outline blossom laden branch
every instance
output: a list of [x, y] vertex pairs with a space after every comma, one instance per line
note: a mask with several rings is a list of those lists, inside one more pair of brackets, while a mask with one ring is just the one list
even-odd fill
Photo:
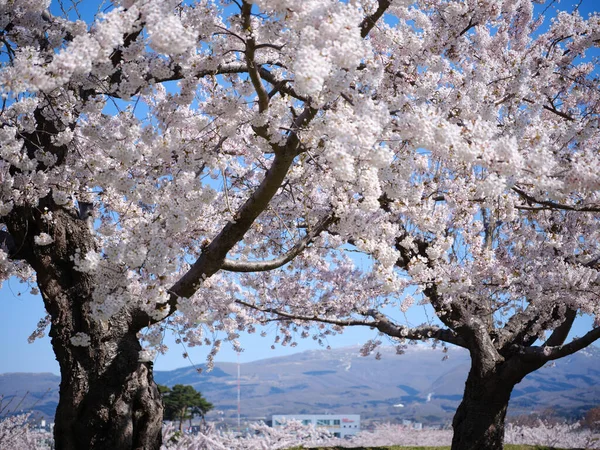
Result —
[[329, 215], [322, 219], [299, 241], [287, 252], [283, 255], [275, 259], [268, 261], [249, 261], [225, 260], [221, 268], [223, 270], [233, 272], [257, 272], [273, 270], [283, 266], [291, 261], [313, 242], [316, 237], [323, 231], [327, 229], [335, 220], [334, 215]]
[[259, 67], [255, 60], [255, 54], [257, 47], [253, 34], [251, 22], [251, 11], [252, 5], [244, 0], [242, 4], [241, 14], [242, 18], [242, 22], [244, 29], [249, 36], [245, 42], [245, 51], [244, 53], [250, 78], [258, 97], [259, 112], [262, 113], [268, 109], [269, 103], [269, 96], [265, 89], [259, 74]]
[[[276, 146], [275, 156], [271, 165], [259, 186], [237, 211], [233, 221], [229, 221], [220, 232], [204, 250], [188, 271], [169, 289], [170, 295], [168, 303], [170, 309], [168, 314], [172, 314], [176, 311], [178, 302], [181, 297], [189, 298], [196, 292], [203, 280], [210, 277], [222, 268], [227, 254], [237, 243], [241, 241], [256, 219], [266, 208], [281, 186], [294, 160], [299, 153], [300, 140], [297, 134], [298, 130], [309, 123], [316, 115], [318, 110], [307, 105], [302, 113], [298, 116], [292, 125], [291, 132], [283, 146]], [[159, 304], [156, 308], [161, 309], [167, 305]]]
[[577, 315], [577, 310], [570, 308], [568, 308], [566, 313], [564, 313], [564, 321], [554, 330], [550, 336], [544, 343], [541, 347], [553, 347], [558, 346], [563, 344], [567, 338], [569, 333], [571, 330]]
[[441, 328], [435, 325], [429, 326], [423, 326], [411, 328], [395, 324], [387, 317], [380, 312], [374, 309], [369, 309], [366, 314], [374, 319], [375, 327], [381, 332], [387, 335], [401, 339], [403, 338], [413, 340], [424, 340], [433, 339], [453, 344], [464, 348], [468, 348], [467, 343], [460, 336], [450, 329]]
[[531, 195], [527, 193], [515, 185], [512, 189], [516, 193], [530, 204], [537, 204], [541, 205], [546, 209], [563, 210], [567, 211], [584, 212], [600, 212], [600, 206], [590, 205], [576, 206], [563, 204], [549, 200], [542, 200], [538, 199]]
[[259, 70], [260, 76], [274, 86], [274, 90], [272, 94], [270, 92], [269, 96], [271, 97], [277, 92], [281, 92], [303, 102], [308, 102], [309, 98], [305, 96], [298, 94], [293, 87], [289, 86], [288, 83], [292, 80], [281, 79], [277, 78], [273, 73], [260, 65], [259, 66]]
[[529, 303], [525, 309], [514, 313], [503, 327], [497, 330], [496, 335], [495, 343], [501, 352], [505, 350], [516, 342], [525, 347], [531, 346], [537, 338], [537, 333], [530, 333], [539, 321], [539, 312], [536, 305]]
[[273, 314], [277, 318], [287, 320], [295, 320], [305, 322], [316, 322], [345, 327], [352, 326], [362, 326], [375, 329], [391, 337], [400, 339], [417, 340], [426, 340], [433, 339], [449, 343], [466, 348], [466, 343], [455, 333], [451, 330], [442, 328], [435, 326], [423, 326], [412, 328], [396, 324], [377, 310], [371, 309], [362, 314], [366, 317], [369, 317], [374, 320], [366, 319], [341, 319], [316, 315], [309, 316], [286, 311], [275, 308], [261, 306], [244, 301], [236, 298], [235, 302], [240, 305], [264, 313]]
[[361, 37], [365, 38], [375, 26], [378, 21], [385, 14], [386, 10], [391, 6], [392, 0], [378, 0], [378, 7], [376, 11], [372, 14], [364, 18], [360, 25], [361, 33]]

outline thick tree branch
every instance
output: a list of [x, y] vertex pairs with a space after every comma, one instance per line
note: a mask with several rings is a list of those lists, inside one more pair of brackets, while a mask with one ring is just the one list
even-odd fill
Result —
[[278, 91], [304, 102], [308, 102], [310, 100], [308, 98], [299, 94], [291, 87], [287, 85], [288, 80], [281, 80], [274, 76], [270, 71], [259, 65], [259, 72], [262, 78], [264, 79], [274, 86]]
[[536, 341], [534, 337], [532, 342], [530, 335], [528, 339], [528, 334], [533, 327], [539, 322], [539, 316], [535, 309], [538, 307], [531, 303], [523, 310], [514, 312], [505, 325], [497, 331], [498, 335], [496, 341], [496, 346], [501, 352], [505, 350], [516, 343], [519, 345], [530, 346]]
[[573, 309], [568, 309], [564, 315], [565, 319], [562, 324], [555, 329], [550, 336], [543, 345], [543, 347], [553, 347], [561, 345], [565, 342], [572, 327], [576, 317], [577, 311]]
[[503, 353], [514, 351], [514, 346], [525, 347], [530, 347], [536, 342], [540, 335], [541, 331], [549, 329], [552, 325], [551, 324], [563, 319], [562, 324], [556, 328], [544, 346], [554, 346], [563, 344], [571, 328], [576, 315], [577, 310], [567, 309], [566, 311], [558, 305], [544, 305], [546, 311], [551, 307], [551, 314], [549, 315], [545, 312], [540, 312], [537, 305], [529, 304], [525, 310], [519, 312], [515, 312], [504, 327], [498, 331], [498, 336], [496, 340], [496, 346]]
[[[169, 315], [176, 311], [178, 299], [182, 297], [189, 297], [195, 293], [204, 278], [208, 278], [222, 268], [227, 254], [232, 247], [242, 239], [245, 234], [276, 193], [284, 179], [295, 157], [301, 153], [300, 142], [298, 131], [309, 123], [318, 114], [318, 110], [306, 104], [304, 111], [294, 120], [284, 146], [274, 145], [275, 157], [263, 180], [256, 190], [237, 212], [232, 222], [228, 222], [221, 231], [205, 249], [193, 265], [170, 289], [169, 310]], [[228, 68], [231, 73], [247, 71], [249, 67], [245, 65]], [[214, 74], [214, 71], [207, 71], [205, 75]], [[166, 304], [160, 304], [158, 308], [164, 308]], [[195, 76], [203, 76], [202, 71]], [[219, 72], [223, 72], [227, 69], [222, 68]], [[389, 2], [383, 1], [388, 6]], [[168, 81], [172, 78], [161, 80]], [[383, 9], [379, 14], [383, 14]]]
[[311, 244], [314, 239], [331, 224], [335, 221], [334, 215], [328, 215], [317, 223], [315, 227], [308, 231], [306, 235], [287, 252], [278, 258], [267, 261], [247, 261], [225, 260], [221, 268], [222, 270], [234, 272], [257, 272], [273, 270], [283, 266], [294, 259], [298, 255], [307, 247]]
[[[470, 351], [473, 363], [472, 368], [478, 370], [480, 376], [486, 376], [493, 372], [497, 363], [504, 360], [503, 357], [496, 347], [490, 334], [490, 330], [487, 323], [474, 315], [468, 315], [468, 313], [461, 313], [463, 320], [463, 324], [456, 328], [456, 332], [464, 339]], [[460, 309], [457, 305], [454, 309]]]
[[525, 360], [530, 361], [546, 362], [558, 359], [570, 355], [579, 351], [588, 346], [600, 338], [600, 327], [596, 327], [581, 337], [576, 339], [565, 345], [549, 346], [539, 346], [522, 349], [521, 350], [522, 355]]
[[[228, 222], [221, 231], [203, 251], [200, 256], [186, 273], [169, 289], [170, 297], [167, 303], [170, 308], [169, 314], [173, 314], [176, 310], [179, 297], [189, 298], [196, 292], [203, 280], [211, 276], [222, 268], [227, 254], [244, 236], [256, 219], [267, 207], [269, 203], [281, 186], [295, 158], [299, 153], [300, 140], [297, 134], [298, 130], [307, 125], [316, 115], [318, 110], [307, 105], [302, 113], [297, 117], [293, 124], [285, 145], [278, 146], [271, 166], [260, 184], [252, 194], [237, 211], [233, 221]], [[162, 304], [157, 307], [162, 309], [168, 305]]]
[[375, 310], [368, 310], [367, 315], [374, 318], [375, 328], [389, 336], [414, 340], [418, 340], [435, 339], [465, 348], [469, 348], [463, 338], [450, 329], [446, 329], [435, 326], [422, 326], [414, 328], [410, 328], [400, 325], [395, 324], [379, 311]]
[[463, 322], [462, 311], [452, 303], [449, 304], [444, 301], [442, 295], [438, 293], [437, 284], [432, 283], [423, 289], [423, 293], [429, 298], [430, 303], [436, 312], [439, 319], [444, 325], [451, 329], [455, 329]]
[[11, 234], [6, 231], [0, 230], [0, 248], [5, 247], [8, 252], [10, 257], [18, 252], [18, 248]]
[[478, 23], [480, 22], [475, 22], [473, 19], [473, 17], [471, 17], [469, 22], [465, 28], [459, 33], [459, 36], [463, 36], [465, 34], [470, 30], [480, 24]]
[[[429, 267], [432, 267], [427, 252], [430, 243], [423, 239], [417, 236], [412, 236], [413, 248], [407, 248], [401, 243], [410, 235], [403, 225], [401, 225], [402, 234], [396, 239], [395, 248], [399, 251], [401, 256], [396, 262], [396, 266], [404, 270], [408, 270], [410, 263], [418, 256], [425, 258], [428, 262]], [[423, 292], [429, 299], [432, 306], [438, 315], [439, 320], [450, 329], [455, 328], [462, 320], [459, 309], [455, 308], [443, 301], [442, 296], [438, 291], [436, 283], [432, 283], [424, 287]], [[381, 207], [385, 212], [390, 212], [390, 200], [384, 196], [380, 200]]]
[[[117, 68], [121, 64], [123, 55], [123, 49], [129, 47], [136, 40], [143, 30], [143, 26], [139, 26], [139, 28], [131, 33], [127, 34], [124, 38], [123, 45], [119, 48], [114, 50], [110, 57], [111, 62], [113, 67]], [[110, 81], [111, 85], [118, 85], [121, 81], [124, 73], [120, 70], [116, 70], [111, 76]]]
[[391, 4], [392, 0], [378, 0], [378, 7], [376, 11], [372, 14], [364, 18], [360, 25], [361, 33], [361, 37], [365, 38], [376, 24], [378, 20], [382, 17]]
[[[240, 73], [247, 73], [248, 69], [247, 65], [236, 61], [234, 62], [221, 64], [215, 68], [207, 68], [199, 70], [192, 75], [193, 77], [198, 79], [211, 76]], [[182, 79], [186, 76], [180, 66], [176, 66], [173, 70], [172, 74], [164, 77], [156, 77], [151, 74], [147, 74], [145, 78], [147, 83], [152, 84], [156, 84], [171, 81], [177, 81]], [[98, 93], [108, 95], [115, 98], [121, 98], [122, 93], [118, 92], [118, 85], [114, 84], [111, 84], [111, 89], [106, 92], [96, 92]], [[130, 97], [136, 95], [143, 89], [140, 87], [134, 92], [128, 94]]]

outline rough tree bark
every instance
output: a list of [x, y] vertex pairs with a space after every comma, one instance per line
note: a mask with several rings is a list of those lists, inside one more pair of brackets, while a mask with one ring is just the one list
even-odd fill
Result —
[[503, 450], [506, 415], [511, 394], [515, 386], [527, 375], [537, 370], [543, 366], [546, 361], [527, 361], [517, 354], [501, 356], [497, 353], [483, 350], [476, 347], [471, 352], [472, 365], [466, 381], [463, 398], [453, 418], [453, 438], [451, 450]]
[[505, 418], [511, 393], [514, 387], [512, 381], [499, 374], [496, 367], [493, 373], [487, 375], [483, 374], [481, 368], [473, 365], [466, 380], [463, 398], [454, 416], [452, 425], [454, 430], [452, 444], [452, 450], [502, 450], [503, 446]]
[[476, 376], [470, 375], [464, 393], [463, 399], [456, 412], [452, 424], [454, 430], [452, 444], [452, 450], [502, 450], [503, 446], [505, 416], [511, 391], [503, 385], [501, 390], [493, 390], [486, 392], [492, 380], [483, 380]]
[[[51, 320], [50, 336], [61, 373], [60, 398], [55, 418], [54, 439], [57, 450], [95, 449], [128, 450], [133, 449], [156, 450], [161, 446], [162, 406], [160, 394], [153, 379], [151, 363], [139, 361], [140, 344], [136, 334], [147, 324], [147, 316], [141, 311], [127, 309], [106, 323], [92, 319], [90, 308], [94, 284], [92, 277], [75, 269], [73, 258], [76, 252], [84, 254], [92, 248], [94, 241], [87, 223], [79, 217], [77, 211], [59, 207], [48, 197], [36, 208], [16, 208], [5, 223], [16, 244], [12, 257], [26, 260], [36, 272], [38, 285]], [[50, 245], [44, 246], [36, 245], [33, 238], [41, 232], [47, 232], [55, 241]], [[72, 345], [71, 338], [78, 332], [86, 333], [90, 338], [89, 346]], [[42, 216], [42, 211], [51, 211], [54, 219], [47, 223]]]
[[[456, 320], [459, 316], [463, 325], [455, 329], [464, 338], [463, 345], [470, 350], [471, 358], [471, 368], [466, 381], [463, 397], [453, 419], [453, 432], [452, 450], [502, 450], [503, 446], [506, 414], [511, 394], [515, 386], [527, 375], [539, 369], [549, 361], [549, 357], [535, 358], [527, 357], [524, 350], [535, 343], [536, 337], [527, 331], [537, 321], [514, 320], [507, 329], [507, 334], [501, 337], [497, 335], [493, 338], [490, 333], [489, 323], [479, 317], [470, 316], [464, 309], [458, 307], [454, 309]], [[559, 346], [564, 343], [573, 324], [576, 314], [574, 310], [563, 311], [564, 319], [561, 325], [557, 327], [541, 348]], [[558, 307], [554, 312], [558, 314]]]
[[[134, 449], [157, 450], [161, 447], [162, 406], [159, 393], [153, 380], [151, 363], [138, 362], [138, 354], [140, 347], [135, 334], [128, 331], [122, 334], [122, 329], [99, 347], [91, 346], [83, 350], [68, 348], [62, 351], [63, 355], [58, 356], [61, 368], [61, 385], [60, 401], [56, 412], [54, 433], [56, 449]], [[85, 361], [94, 361], [90, 354], [100, 355], [111, 362], [97, 373], [93, 364], [85, 364]], [[53, 332], [53, 344], [55, 351], [61, 346], [54, 343], [57, 338]], [[100, 336], [93, 335], [92, 339], [104, 339]]]

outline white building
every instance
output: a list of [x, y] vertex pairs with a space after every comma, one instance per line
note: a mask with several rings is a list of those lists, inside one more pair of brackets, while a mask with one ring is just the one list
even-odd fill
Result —
[[360, 432], [360, 415], [352, 414], [345, 414], [309, 415], [299, 414], [295, 415], [273, 415], [272, 418], [273, 427], [281, 426], [285, 421], [296, 420], [302, 422], [303, 425], [313, 425], [318, 428], [322, 427], [327, 429], [336, 437], [345, 438], [343, 437], [354, 435]]

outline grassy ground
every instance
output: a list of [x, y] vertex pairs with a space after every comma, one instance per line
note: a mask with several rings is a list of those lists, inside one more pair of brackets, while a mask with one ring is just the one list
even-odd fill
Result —
[[[418, 447], [396, 446], [389, 447], [357, 447], [353, 450], [450, 450], [450, 446], [444, 447]], [[504, 450], [562, 450], [554, 447], [523, 445], [514, 445], [508, 444], [504, 446]], [[288, 450], [347, 450], [342, 447], [325, 447], [313, 448], [295, 447]]]

